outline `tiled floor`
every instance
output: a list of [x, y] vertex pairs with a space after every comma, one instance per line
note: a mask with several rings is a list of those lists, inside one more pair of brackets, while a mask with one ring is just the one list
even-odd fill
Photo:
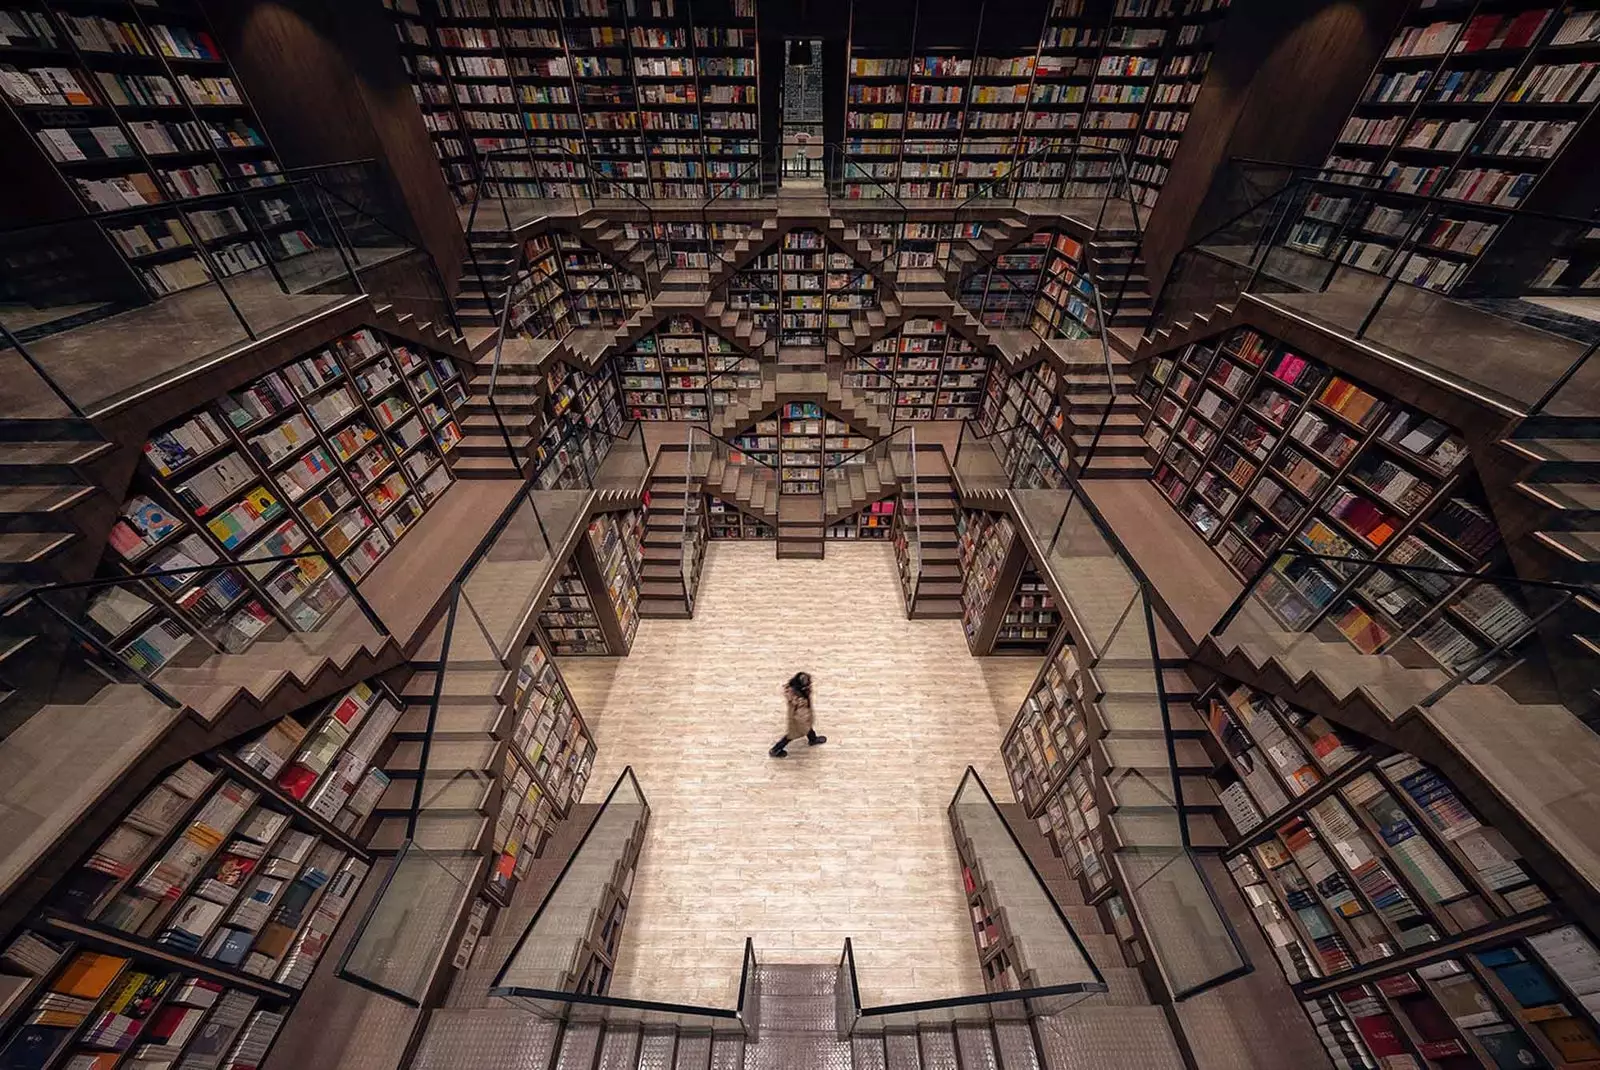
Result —
[[[1036, 658], [972, 658], [957, 621], [908, 621], [904, 616], [889, 546], [830, 543], [825, 560], [775, 560], [772, 543], [712, 543], [693, 621], [644, 620], [630, 656], [621, 659], [563, 658], [561, 667], [597, 737], [600, 758], [586, 798], [600, 801], [625, 765], [632, 765], [653, 809], [612, 995], [732, 1007], [746, 935], [766, 961], [837, 961], [846, 935], [853, 939], [864, 1001], [871, 1004], [981, 992], [946, 808], [966, 765], [975, 765], [999, 800], [1010, 800], [998, 745], [1039, 665]], [[787, 760], [768, 759], [765, 751], [783, 729], [780, 683], [801, 668], [814, 676], [819, 730], [830, 738], [821, 749], [791, 744]]]

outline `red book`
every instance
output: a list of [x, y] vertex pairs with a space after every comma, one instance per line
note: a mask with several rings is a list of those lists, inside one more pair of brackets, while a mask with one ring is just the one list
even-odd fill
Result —
[[1550, 9], [1526, 11], [1516, 16], [1512, 21], [1506, 32], [1504, 45], [1508, 48], [1524, 48], [1529, 46], [1549, 17]]

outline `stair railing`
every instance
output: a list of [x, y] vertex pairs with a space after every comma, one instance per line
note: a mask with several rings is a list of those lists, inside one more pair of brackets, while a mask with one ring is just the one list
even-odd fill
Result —
[[[584, 534], [594, 493], [587, 483], [582, 492], [541, 490], [543, 471], [559, 463], [551, 456], [543, 468], [520, 486], [452, 580], [446, 596], [440, 652], [432, 663], [435, 676], [422, 735], [409, 806], [405, 810], [406, 833], [400, 851], [337, 963], [337, 977], [415, 1008], [422, 1006], [444, 950], [481, 879], [482, 855], [475, 850], [456, 851], [423, 847], [427, 802], [464, 779], [487, 784], [499, 771], [467, 770], [440, 777], [431, 764], [441, 708], [454, 675], [516, 674], [534, 637], [533, 621], [560, 569]], [[499, 695], [484, 694], [484, 702], [499, 701]]]
[[959, 842], [975, 864], [951, 879], [970, 878], [1001, 909], [1013, 927], [1013, 957], [1017, 965], [1014, 988], [998, 981], [993, 989], [947, 998], [866, 1006], [859, 981], [856, 954], [848, 937], [837, 967], [836, 1022], [840, 1040], [857, 1035], [879, 1036], [889, 1030], [914, 1029], [918, 1024], [980, 1020], [1024, 1023], [1058, 1014], [1095, 995], [1109, 991], [1108, 983], [976, 769], [968, 765], [948, 805], [947, 815]]
[[708, 271], [715, 271], [716, 258], [709, 252], [713, 246], [711, 215], [713, 206], [725, 197], [732, 199], [746, 199], [742, 191], [754, 174], [758, 198], [763, 185], [764, 155], [758, 153], [755, 159], [739, 168], [730, 178], [720, 179], [708, 177], [707, 184], [711, 191], [700, 207], [700, 215], [702, 234], [708, 249]]
[[[1286, 547], [1272, 551], [1208, 634], [1225, 653], [1248, 643], [1283, 659], [1323, 643], [1346, 644], [1360, 656], [1397, 658], [1400, 665], [1437, 665], [1438, 669], [1414, 670], [1384, 686], [1385, 714], [1399, 725], [1429, 709], [1463, 684], [1499, 684], [1505, 691], [1541, 697], [1556, 694], [1575, 716], [1596, 728], [1600, 723], [1590, 690], [1600, 674], [1600, 658], [1581, 640], [1600, 608], [1600, 586], [1466, 571], [1457, 568], [1329, 555]], [[1452, 635], [1468, 640], [1465, 648]]]

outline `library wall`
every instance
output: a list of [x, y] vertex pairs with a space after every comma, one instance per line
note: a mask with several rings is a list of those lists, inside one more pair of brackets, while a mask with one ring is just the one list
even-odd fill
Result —
[[1226, 31], [1221, 36], [1159, 200], [1147, 217], [1143, 250], [1153, 283], [1160, 287], [1174, 259], [1184, 246], [1248, 205], [1233, 202], [1227, 162], [1236, 156], [1312, 165], [1320, 164], [1352, 101], [1357, 98], [1407, 0], [1235, 0]]
[[206, 0], [204, 5], [224, 50], [232, 59], [245, 89], [289, 167], [369, 158], [378, 160], [392, 186], [393, 205], [404, 217], [385, 221], [405, 232], [414, 232], [437, 261], [441, 276], [452, 286], [459, 274], [466, 244], [417, 104], [393, 46], [391, 32], [381, 12], [366, 4], [325, 4], [310, 0]]

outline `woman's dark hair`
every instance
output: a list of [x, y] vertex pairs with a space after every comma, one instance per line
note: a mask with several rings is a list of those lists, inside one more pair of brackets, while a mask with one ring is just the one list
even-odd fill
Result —
[[808, 701], [811, 699], [811, 677], [806, 672], [798, 672], [787, 683], [787, 687], [802, 698]]

